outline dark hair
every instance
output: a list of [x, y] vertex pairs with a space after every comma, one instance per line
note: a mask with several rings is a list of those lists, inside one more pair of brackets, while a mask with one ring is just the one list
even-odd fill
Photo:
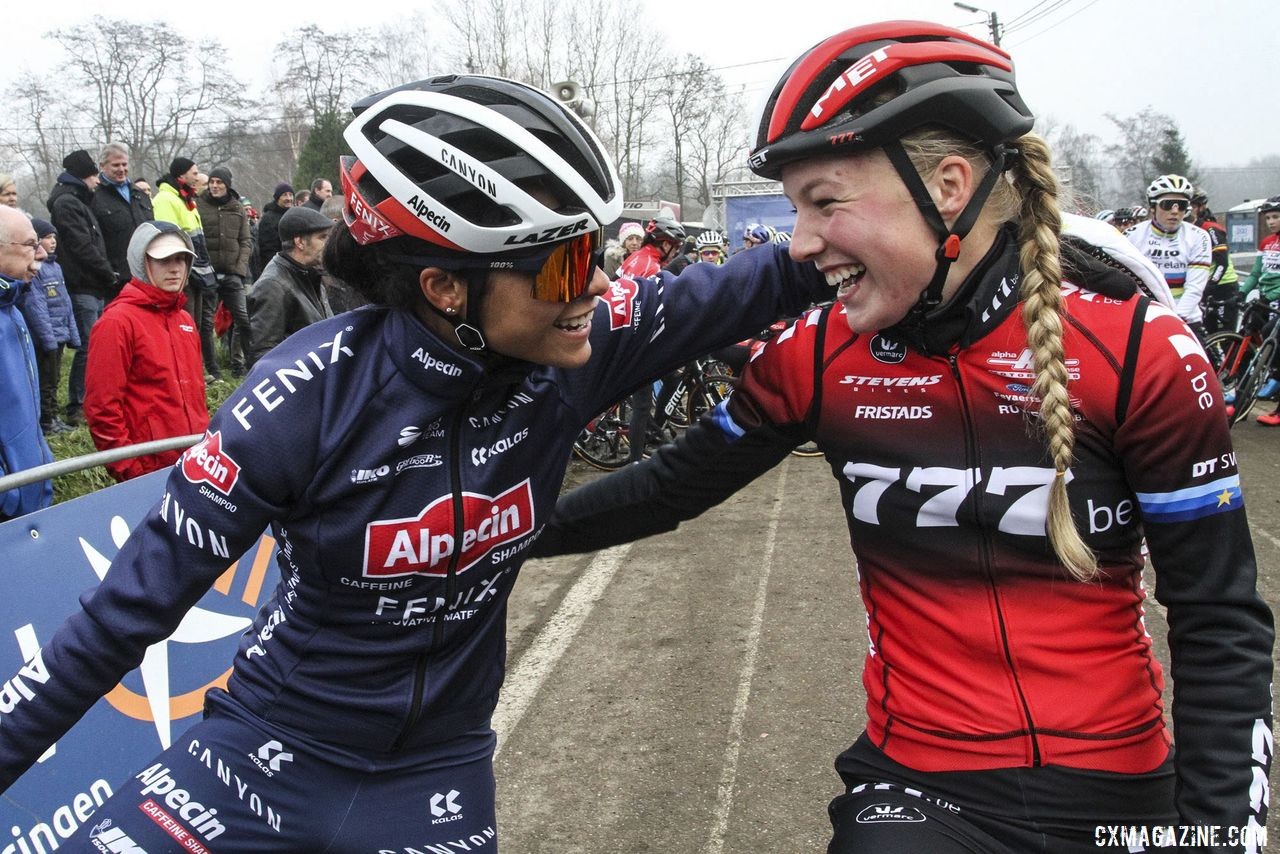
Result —
[[323, 256], [324, 267], [329, 273], [355, 289], [360, 295], [373, 304], [395, 308], [410, 309], [422, 298], [419, 283], [419, 270], [411, 266], [387, 261], [386, 255], [406, 251], [405, 247], [398, 245], [404, 238], [397, 238], [377, 244], [365, 245], [359, 244], [340, 220], [329, 233]]
[[313, 194], [317, 191], [321, 189], [324, 184], [328, 183], [328, 179], [322, 178], [317, 178], [311, 183], [310, 190]]

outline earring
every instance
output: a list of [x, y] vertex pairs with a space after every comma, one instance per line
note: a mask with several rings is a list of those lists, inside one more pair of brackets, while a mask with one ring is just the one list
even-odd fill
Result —
[[447, 307], [445, 310], [447, 314], [452, 314], [456, 313], [456, 309], [452, 307]]

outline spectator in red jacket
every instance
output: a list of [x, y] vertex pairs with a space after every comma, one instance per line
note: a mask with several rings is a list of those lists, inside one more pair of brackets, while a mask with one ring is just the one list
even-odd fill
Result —
[[[84, 410], [94, 443], [100, 451], [158, 439], [202, 433], [209, 424], [199, 337], [189, 314], [184, 311], [184, 289], [195, 254], [191, 239], [184, 230], [166, 221], [139, 224], [130, 242], [127, 257], [132, 277], [92, 328]], [[106, 467], [119, 482], [171, 465], [182, 453], [179, 449], [118, 461]]]

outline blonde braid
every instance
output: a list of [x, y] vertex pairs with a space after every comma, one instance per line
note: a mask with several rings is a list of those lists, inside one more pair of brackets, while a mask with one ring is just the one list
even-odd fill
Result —
[[1029, 133], [1015, 143], [1022, 154], [1015, 167], [1015, 185], [1022, 199], [1019, 220], [1020, 266], [1024, 276], [1020, 290], [1023, 319], [1036, 373], [1031, 393], [1040, 399], [1040, 418], [1056, 474], [1051, 486], [1047, 519], [1047, 535], [1055, 553], [1072, 577], [1082, 581], [1094, 579], [1098, 572], [1096, 557], [1082, 539], [1070, 511], [1065, 478], [1072, 462], [1076, 427], [1067, 388], [1068, 382], [1063, 342], [1060, 245], [1061, 218], [1057, 198], [1057, 180], [1050, 166], [1050, 151], [1043, 138]]

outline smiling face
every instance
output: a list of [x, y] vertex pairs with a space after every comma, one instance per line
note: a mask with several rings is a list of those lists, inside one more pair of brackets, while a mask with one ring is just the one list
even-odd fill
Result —
[[813, 261], [830, 283], [839, 287], [837, 298], [845, 308], [848, 325], [854, 332], [867, 333], [886, 328], [903, 319], [929, 283], [935, 269], [934, 251], [939, 243], [898, 175], [883, 152], [874, 152], [844, 157], [807, 159], [787, 165], [783, 171], [783, 190], [795, 207], [797, 217], [789, 251], [796, 261]]
[[499, 271], [491, 274], [487, 283], [482, 309], [483, 330], [490, 349], [509, 357], [554, 367], [571, 368], [585, 364], [592, 353], [589, 338], [596, 299], [607, 291], [608, 281], [603, 272], [596, 267], [591, 283], [581, 296], [569, 303], [552, 302], [535, 298], [532, 294], [534, 274], [512, 271]]

